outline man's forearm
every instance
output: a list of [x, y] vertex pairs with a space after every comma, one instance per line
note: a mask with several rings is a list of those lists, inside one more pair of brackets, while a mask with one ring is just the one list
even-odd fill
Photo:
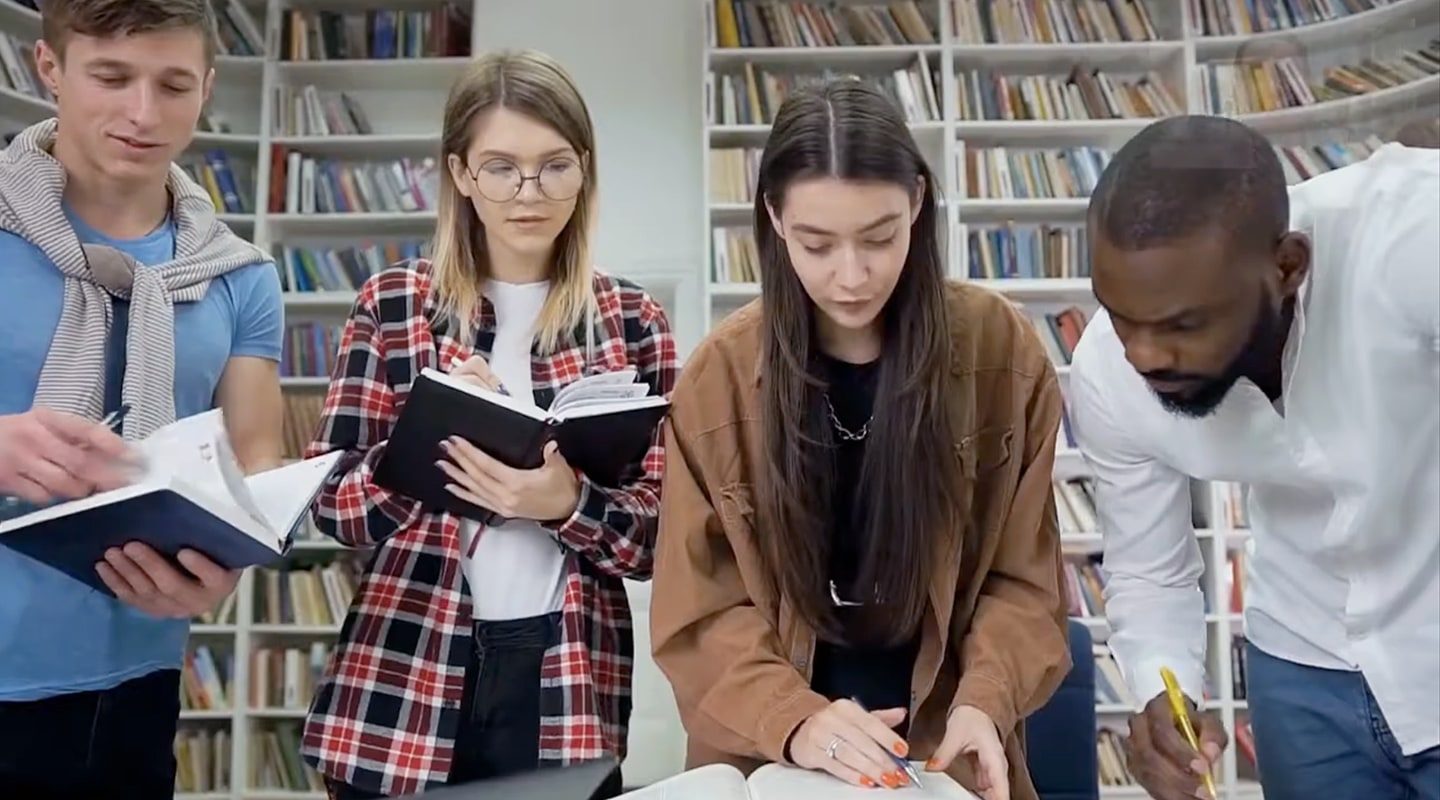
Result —
[[1106, 588], [1106, 610], [1111, 629], [1109, 644], [1127, 682], [1141, 705], [1165, 690], [1159, 670], [1167, 666], [1174, 671], [1184, 692], [1198, 705], [1204, 697], [1207, 637], [1203, 595], [1197, 586], [1167, 586], [1121, 574], [1112, 575]]

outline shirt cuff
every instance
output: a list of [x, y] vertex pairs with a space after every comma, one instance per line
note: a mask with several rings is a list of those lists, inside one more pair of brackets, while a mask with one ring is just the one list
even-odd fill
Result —
[[592, 546], [602, 529], [607, 500], [605, 493], [595, 486], [589, 478], [577, 471], [577, 477], [579, 481], [579, 494], [575, 509], [568, 518], [548, 525], [555, 533], [557, 539], [575, 549], [582, 550]]
[[1174, 673], [1182, 691], [1198, 708], [1205, 700], [1203, 667], [1178, 660], [1168, 660], [1160, 656], [1147, 656], [1136, 660], [1136, 668], [1125, 672], [1140, 709], [1157, 696], [1165, 694], [1166, 688], [1161, 675], [1162, 667], [1169, 666]]

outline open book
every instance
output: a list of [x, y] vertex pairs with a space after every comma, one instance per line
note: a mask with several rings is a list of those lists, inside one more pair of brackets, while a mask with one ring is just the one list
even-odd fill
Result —
[[722, 764], [713, 764], [693, 769], [620, 796], [619, 800], [689, 800], [694, 797], [709, 800], [863, 800], [894, 796], [911, 800], [979, 800], [976, 796], [945, 774], [923, 771], [923, 762], [914, 765], [925, 787], [910, 786], [893, 792], [882, 792], [845, 783], [827, 773], [772, 763], [757, 768], [747, 779], [737, 768]]
[[614, 487], [631, 478], [626, 468], [642, 459], [669, 404], [665, 397], [649, 394], [649, 385], [639, 381], [633, 369], [591, 375], [564, 387], [556, 395], [549, 409], [542, 409], [529, 398], [508, 396], [433, 369], [424, 369], [415, 381], [375, 470], [375, 483], [428, 505], [492, 524], [497, 518], [492, 511], [464, 502], [444, 489], [450, 478], [434, 463], [444, 456], [440, 442], [451, 436], [459, 436], [502, 463], [517, 469], [535, 469], [543, 464], [543, 448], [553, 438], [567, 461], [597, 484]]
[[222, 411], [216, 410], [178, 420], [135, 444], [145, 463], [143, 475], [131, 485], [52, 505], [0, 522], [0, 544], [57, 569], [107, 594], [111, 594], [94, 569], [107, 549], [135, 541], [144, 542], [173, 561], [181, 549], [195, 549], [229, 570], [272, 562], [287, 552], [291, 534], [339, 459], [338, 451], [245, 477], [224, 430]]

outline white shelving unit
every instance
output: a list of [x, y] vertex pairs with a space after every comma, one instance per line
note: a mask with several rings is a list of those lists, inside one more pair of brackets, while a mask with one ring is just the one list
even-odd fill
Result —
[[[974, 121], [959, 118], [956, 72], [979, 68], [1002, 74], [1064, 74], [1077, 64], [1120, 76], [1157, 71], [1185, 113], [1208, 113], [1200, 90], [1203, 65], [1233, 59], [1245, 47], [1282, 42], [1300, 46], [1312, 70], [1385, 53], [1387, 46], [1417, 47], [1440, 35], [1440, 0], [1396, 0], [1373, 11], [1285, 31], [1239, 36], [1204, 36], [1186, 16], [1180, 0], [1145, 0], [1161, 41], [1082, 44], [972, 44], [959, 42], [952, 31], [952, 0], [916, 0], [939, 21], [939, 45], [796, 48], [716, 48], [715, 0], [706, 0], [709, 38], [698, 65], [707, 124], [717, 118], [712, 106], [720, 90], [711, 84], [711, 75], [736, 70], [746, 63], [811, 71], [889, 69], [926, 57], [939, 75], [942, 121], [911, 124], [917, 142], [942, 185], [942, 207], [950, 235], [947, 266], [952, 279], [969, 279], [967, 237], [970, 228], [1006, 222], [1083, 225], [1088, 199], [996, 199], [967, 197], [963, 158], [967, 147], [1046, 148], [1089, 146], [1115, 150], [1154, 119], [1114, 119], [1071, 121]], [[1196, 532], [1207, 565], [1202, 587], [1210, 602], [1208, 685], [1213, 694], [1202, 706], [1219, 712], [1232, 740], [1217, 778], [1222, 800], [1260, 799], [1260, 789], [1239, 761], [1233, 733], [1249, 712], [1247, 702], [1235, 697], [1229, 646], [1234, 636], [1244, 634], [1243, 615], [1230, 612], [1227, 553], [1245, 546], [1249, 531], [1225, 526], [1225, 487], [1196, 484], [1193, 505], [1206, 522]], [[1440, 113], [1440, 75], [1340, 101], [1237, 117], [1281, 145], [1357, 140], [1372, 132], [1388, 139], [1408, 116]], [[751, 203], [712, 203], [710, 160], [707, 156], [701, 198], [704, 205], [704, 310], [707, 328], [729, 312], [759, 297], [759, 285], [713, 280], [713, 228], [746, 225], [754, 212]], [[976, 280], [1036, 313], [1077, 306], [1091, 314], [1097, 306], [1087, 278]], [[764, 145], [768, 125], [707, 125], [701, 140], [706, 155], [714, 148]], [[1095, 532], [1063, 536], [1066, 553], [1079, 557], [1100, 551], [1102, 536]], [[1096, 704], [1101, 726], [1122, 730], [1131, 707]], [[1059, 453], [1056, 479], [1085, 475], [1084, 461], [1072, 451]], [[1144, 798], [1144, 790], [1133, 787], [1101, 787], [1103, 798]], [[1103, 618], [1082, 618], [1098, 642], [1107, 638], [1108, 625]], [[1068, 394], [1068, 367], [1056, 365]]]
[[[1179, 16], [1180, 0], [1148, 0], [1166, 41], [1086, 45], [972, 45], [956, 43], [950, 32], [950, 0], [919, 0], [937, 12], [942, 40], [936, 45], [891, 47], [719, 49], [695, 41], [701, 85], [712, 68], [731, 69], [749, 60], [786, 69], [815, 63], [858, 70], [898, 66], [924, 55], [941, 77], [942, 119], [910, 126], [942, 182], [944, 219], [952, 235], [948, 267], [955, 278], [965, 275], [967, 226], [1003, 222], [1080, 222], [1085, 212], [1085, 200], [998, 200], [967, 198], [955, 165], [967, 146], [1117, 146], [1148, 123], [1147, 119], [1049, 123], [958, 120], [955, 71], [977, 64], [996, 71], [1044, 72], [1082, 63], [1126, 73], [1155, 67], [1189, 110], [1200, 111], [1198, 70], [1202, 63], [1231, 57], [1245, 44], [1289, 37], [1312, 49], [1363, 47], [1366, 38], [1415, 36], [1417, 20], [1432, 37], [1440, 25], [1440, 0], [1398, 0], [1379, 10], [1284, 33], [1202, 38]], [[219, 57], [214, 105], [239, 132], [197, 134], [190, 151], [218, 148], [254, 164], [253, 214], [222, 214], [220, 218], [273, 254], [286, 243], [323, 245], [392, 238], [424, 238], [433, 228], [434, 214], [289, 214], [268, 212], [271, 153], [277, 145], [315, 155], [354, 159], [438, 156], [438, 123], [448, 86], [467, 60], [463, 58], [296, 63], [277, 58], [282, 15], [289, 9], [431, 8], [443, 0], [242, 0], [265, 31], [267, 57]], [[209, 644], [235, 652], [231, 710], [183, 713], [182, 727], [228, 727], [231, 733], [231, 787], [224, 791], [176, 796], [193, 800], [321, 800], [322, 794], [261, 789], [250, 785], [250, 733], [270, 724], [300, 720], [304, 709], [253, 709], [249, 697], [249, 653], [272, 642], [302, 646], [335, 638], [336, 627], [256, 624], [258, 572], [248, 570], [238, 586], [234, 620], [224, 625], [192, 625], [192, 644]], [[1382, 125], [1386, 132], [1416, 108], [1433, 112], [1440, 104], [1440, 77], [1322, 106], [1247, 116], [1244, 120], [1280, 141], [1302, 143], [1329, 131]], [[309, 85], [352, 93], [365, 109], [378, 133], [366, 136], [294, 137], [273, 134], [275, 88]], [[646, 286], [671, 312], [673, 323], [699, 318], [701, 333], [720, 315], [759, 296], [759, 285], [711, 282], [707, 256], [699, 274], [677, 272], [658, 262], [624, 274]], [[1015, 300], [1039, 308], [1094, 305], [1087, 279], [986, 281]], [[287, 293], [287, 321], [342, 321], [355, 299], [352, 292]], [[1212, 525], [1197, 532], [1210, 565], [1225, 565], [1225, 552], [1244, 543], [1246, 533], [1218, 527], [1221, 496], [1207, 487], [1200, 492]], [[708, 125], [695, 145], [702, 160], [712, 147], [764, 144], [768, 125]], [[1213, 652], [1211, 682], [1221, 692], [1206, 705], [1218, 709], [1230, 730], [1246, 707], [1230, 693], [1228, 650]], [[52, 115], [51, 104], [8, 89], [0, 89], [0, 119], [14, 127]], [[709, 205], [708, 171], [706, 177], [701, 193], [706, 238], [697, 252], [709, 254], [711, 225], [748, 223], [749, 204]], [[29, 41], [39, 35], [39, 15], [8, 0], [0, 0], [0, 30]], [[1258, 787], [1238, 780], [1234, 746], [1227, 753], [1222, 778], [1227, 800], [1259, 797]], [[1226, 644], [1243, 626], [1238, 616], [1218, 612], [1208, 618], [1212, 644]], [[341, 549], [330, 542], [297, 542], [293, 558], [322, 558]], [[317, 394], [328, 384], [326, 378], [294, 377], [284, 380], [286, 392]], [[484, 47], [486, 2], [473, 3], [472, 50]], [[1068, 552], [1097, 550], [1101, 537], [1093, 533], [1066, 537]], [[1056, 477], [1083, 474], [1084, 463], [1073, 453], [1061, 453]], [[1208, 568], [1205, 589], [1212, 599], [1224, 596], [1224, 572]], [[1106, 788], [1104, 797], [1144, 797], [1136, 788]], [[1102, 717], [1120, 722], [1128, 709], [1103, 707]], [[1106, 632], [1103, 620], [1085, 620], [1098, 637]]]

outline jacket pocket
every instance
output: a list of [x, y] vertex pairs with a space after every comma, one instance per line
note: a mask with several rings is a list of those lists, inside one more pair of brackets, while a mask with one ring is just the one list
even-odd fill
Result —
[[1015, 426], [990, 426], [978, 429], [962, 437], [955, 447], [969, 496], [969, 506], [975, 528], [988, 533], [997, 530], [1004, 522], [1015, 487], [1015, 470], [1010, 466], [1015, 457]]

